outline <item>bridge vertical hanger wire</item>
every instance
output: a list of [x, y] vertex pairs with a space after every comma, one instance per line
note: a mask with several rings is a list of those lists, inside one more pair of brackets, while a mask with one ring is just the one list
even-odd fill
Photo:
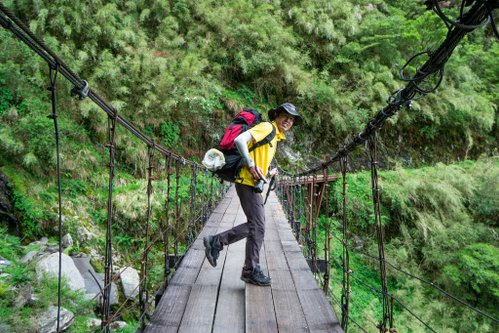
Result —
[[296, 177], [293, 177], [292, 180], [291, 187], [290, 192], [291, 190], [292, 200], [292, 205], [290, 221], [291, 223], [290, 225], [294, 233], [297, 240], [299, 240], [299, 229], [297, 229], [296, 225], [297, 225], [296, 202], [297, 201], [296, 192], [297, 181]]
[[[192, 208], [194, 215], [194, 221], [193, 219], [195, 235], [196, 234], [201, 231], [202, 224], [201, 221], [201, 217], [202, 216], [198, 215], [197, 208], [197, 194], [196, 196], [197, 188], [197, 183], [198, 173], [197, 166], [192, 166], [193, 172], [193, 184], [192, 193], [193, 199], [192, 197], [193, 204]], [[195, 241], [195, 236], [194, 239]]]
[[348, 162], [348, 155], [340, 157], [340, 166], [342, 177], [342, 249], [342, 274], [343, 272], [342, 285], [341, 308], [342, 314], [341, 325], [345, 333], [348, 333], [349, 312], [350, 290], [350, 270], [348, 246], [349, 243], [348, 238], [348, 229], [347, 204], [347, 179], [346, 175]]
[[312, 227], [311, 227], [313, 212], [312, 213], [313, 205], [313, 186], [312, 181], [309, 185], [307, 182], [308, 194], [308, 201], [307, 206], [308, 210], [307, 213], [307, 217], [305, 233], [307, 256], [310, 259], [312, 255], [311, 242], [311, 233]]
[[[323, 179], [322, 188], [321, 188], [317, 198], [317, 207], [315, 219], [316, 221], [316, 257], [320, 256], [319, 255], [319, 243], [317, 239], [317, 234], [319, 227], [319, 219], [322, 208], [324, 204], [324, 198], [326, 198], [326, 204], [327, 202], [327, 196], [329, 183], [328, 180], [328, 168], [324, 167], [322, 170], [323, 174]], [[325, 225], [326, 231], [324, 241], [326, 245], [328, 237], [327, 231], [328, 227], [328, 212], [326, 211], [324, 215], [325, 221]], [[327, 263], [328, 261], [325, 255], [324, 261], [325, 265], [324, 272], [324, 276], [326, 276], [327, 270]], [[327, 288], [327, 285], [323, 286]], [[319, 187], [318, 183], [316, 186]], [[317, 174], [316, 177], [317, 180]], [[326, 207], [323, 208], [326, 209]], [[328, 287], [326, 290], [327, 291]]]
[[204, 170], [202, 171], [201, 180], [201, 213], [200, 222], [203, 228], [204, 224], [205, 226], [206, 218], [206, 192], [205, 188], [207, 176], [207, 172], [208, 171]]
[[148, 268], [149, 239], [151, 216], [152, 209], [151, 204], [151, 197], [153, 190], [152, 179], [153, 181], [153, 170], [155, 146], [154, 141], [152, 145], [148, 147], [148, 156], [147, 179], [147, 200], [146, 223], [145, 234], [144, 251], [141, 262], [140, 278], [141, 282], [139, 289], [140, 326], [143, 331], [145, 328], [145, 318], [147, 315], [147, 310], [149, 295], [147, 288], [148, 278], [147, 272]]
[[292, 219], [293, 223], [292, 225], [292, 229], [295, 235], [296, 240], [299, 242], [300, 240], [300, 227], [299, 229], [300, 220], [299, 211], [298, 213], [299, 206], [298, 187], [299, 182], [297, 178], [298, 177], [293, 177], [293, 184], [292, 188], [293, 198], [293, 208], [292, 215], [293, 213]]
[[169, 240], [171, 231], [170, 218], [170, 205], [171, 175], [172, 174], [171, 167], [171, 156], [167, 154], [166, 159], [167, 186], [165, 198], [165, 227], [163, 232], [164, 254], [164, 277], [165, 287], [167, 286], [168, 280], [168, 276], [170, 275], [169, 252]]
[[179, 225], [180, 221], [180, 212], [179, 193], [179, 189], [180, 183], [179, 185], [180, 173], [180, 162], [177, 158], [175, 168], [175, 206], [174, 233], [175, 237], [174, 238], [174, 251], [175, 267], [177, 267], [178, 259], [178, 243], [180, 227]]
[[290, 182], [289, 179], [286, 183], [285, 188], [285, 206], [283, 207], [285, 211], [288, 220], [288, 224], [292, 227], [292, 214], [293, 204], [292, 199], [293, 201]]
[[292, 226], [294, 222], [293, 218], [294, 200], [292, 189], [293, 188], [290, 182], [287, 182], [286, 185], [286, 190], [287, 206], [286, 211], [287, 209], [288, 217], [288, 223]]
[[318, 187], [317, 180], [317, 176], [315, 173], [313, 176], [313, 181], [311, 189], [312, 189], [312, 207], [311, 211], [312, 215], [312, 258], [315, 270], [319, 275], [319, 271], [317, 263], [318, 249], [317, 231], [318, 219], [318, 213], [320, 210], [320, 206], [319, 199], [317, 195], [316, 188]]
[[330, 294], [329, 293], [329, 289], [330, 267], [331, 241], [331, 228], [329, 216], [329, 190], [328, 173], [328, 169], [326, 166], [323, 170], [323, 174], [325, 182], [323, 192], [323, 196], [325, 199], [325, 222], [326, 232], [324, 248], [325, 271], [324, 272], [324, 283], [323, 290], [326, 295]]
[[213, 177], [210, 177], [210, 180], [206, 179], [205, 183], [205, 187], [204, 192], [206, 192], [206, 197], [205, 204], [206, 208], [207, 218], [208, 220], [208, 212], [211, 212], [211, 208], [210, 201], [212, 197], [211, 190], [211, 182], [213, 181]]
[[52, 113], [47, 117], [53, 120], [54, 126], [57, 164], [56, 167], [57, 178], [58, 198], [58, 251], [58, 280], [57, 315], [56, 332], [60, 332], [61, 293], [62, 267], [62, 196], [61, 185], [60, 150], [60, 136], [58, 122], [57, 106], [56, 83], [59, 66], [58, 62], [56, 61], [54, 66], [49, 65], [49, 75], [50, 85], [48, 89], [51, 93], [51, 105]]
[[192, 205], [188, 208], [193, 211], [192, 212], [193, 215], [192, 220], [192, 241], [190, 245], [189, 246], [193, 244], [196, 239], [196, 234], [201, 231], [200, 224], [200, 217], [197, 211], [197, 197], [196, 193], [197, 181], [198, 173], [195, 166], [191, 166], [192, 176], [192, 184], [191, 195], [192, 193], [191, 199]]
[[110, 307], [110, 299], [112, 286], [111, 284], [112, 262], [112, 224], [114, 216], [113, 202], [113, 198], [115, 163], [115, 148], [116, 122], [118, 115], [118, 111], [114, 110], [113, 116], [108, 116], [108, 142], [107, 147], [109, 150], [109, 177], [108, 192], [107, 213], [106, 234], [105, 253], [104, 276], [104, 285], [102, 297], [102, 301], [101, 328], [102, 332], [107, 333], [110, 331], [109, 323]]
[[295, 236], [296, 240], [300, 243], [300, 219], [301, 217], [299, 213], [299, 205], [300, 205], [298, 192], [298, 188], [299, 180], [297, 177], [293, 177], [294, 185], [293, 183], [293, 188], [294, 206], [293, 210], [294, 220], [293, 229]]
[[292, 187], [290, 183], [292, 181], [287, 181], [285, 186], [286, 202], [285, 210], [287, 211], [288, 222], [291, 227], [293, 227], [294, 222], [293, 215], [293, 208], [294, 204], [293, 200]]
[[215, 178], [211, 177], [210, 182], [210, 194], [209, 207], [210, 213], [213, 209], [215, 204], [215, 197], [216, 195], [214, 189], [214, 179]]
[[380, 191], [378, 179], [377, 167], [378, 163], [376, 146], [377, 140], [377, 131], [374, 131], [374, 133], [368, 137], [367, 144], [370, 158], [371, 180], [373, 207], [378, 243], [378, 252], [380, 260], [379, 262], [380, 266], [380, 272], [382, 291], [382, 300], [383, 316], [381, 321], [379, 324], [379, 328], [380, 332], [385, 332], [388, 330], [387, 325], [388, 320], [391, 330], [393, 327], [393, 323], [389, 320], [392, 318], [390, 302], [388, 292], [388, 284], [387, 280], [384, 247], [384, 230], [382, 224], [380, 206]]
[[300, 221], [299, 226], [299, 241], [302, 245], [304, 241], [304, 238], [302, 234], [301, 220], [304, 218], [304, 213], [305, 205], [303, 191], [303, 183], [304, 182], [300, 181], [301, 177], [298, 177], [299, 187], [299, 193], [300, 199], [297, 201], [300, 203], [299, 212], [299, 217]]
[[209, 217], [209, 195], [208, 188], [209, 180], [208, 176], [209, 176], [208, 172], [205, 168], [204, 172], [204, 176], [202, 192], [203, 198], [204, 221], [205, 225]]
[[187, 239], [186, 243], [188, 248], [190, 245], [192, 241], [193, 243], [193, 236], [192, 234], [195, 227], [194, 221], [195, 219], [195, 213], [193, 209], [192, 210], [193, 200], [193, 195], [192, 197], [193, 191], [193, 180], [194, 176], [193, 173], [193, 169], [191, 166], [189, 169], [189, 185], [187, 193], [188, 193], [187, 206], [188, 204], [187, 215]]

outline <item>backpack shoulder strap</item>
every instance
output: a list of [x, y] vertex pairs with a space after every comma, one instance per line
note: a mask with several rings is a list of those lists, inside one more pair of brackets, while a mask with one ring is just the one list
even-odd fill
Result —
[[272, 130], [265, 138], [258, 142], [253, 145], [249, 150], [250, 152], [259, 147], [263, 145], [268, 144], [272, 147], [271, 141], [273, 140], [276, 134], [276, 129], [274, 125], [272, 123], [268, 122], [272, 126]]

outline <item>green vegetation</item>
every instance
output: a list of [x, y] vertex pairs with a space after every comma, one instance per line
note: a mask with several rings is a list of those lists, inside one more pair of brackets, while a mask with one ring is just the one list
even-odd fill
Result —
[[[469, 304], [486, 312], [497, 318], [499, 313], [495, 303], [499, 296], [498, 283], [499, 253], [497, 233], [499, 198], [499, 159], [493, 158], [448, 165], [439, 165], [417, 169], [399, 169], [380, 172], [382, 195], [382, 219], [385, 230], [385, 254], [388, 261], [405, 271], [431, 281]], [[350, 315], [359, 323], [377, 322], [381, 319], [379, 295], [371, 291], [365, 284], [381, 289], [378, 275], [379, 263], [363, 254], [378, 256], [371, 197], [370, 174], [366, 172], [347, 175], [347, 213], [351, 238], [350, 249], [351, 267], [353, 272], [351, 306]], [[387, 266], [390, 292], [406, 306], [419, 315], [438, 332], [454, 332], [469, 331], [494, 332], [491, 321], [445, 297], [429, 286]], [[424, 327], [395, 303], [395, 323], [409, 332], [424, 332]], [[334, 242], [333, 258], [334, 276], [341, 276], [341, 244]], [[331, 198], [333, 206], [341, 207], [341, 196], [342, 180], [335, 184]], [[340, 221], [332, 220], [334, 236], [342, 238]], [[490, 199], [487, 213], [483, 214], [480, 202], [484, 196]], [[341, 295], [341, 285], [336, 280], [332, 286], [337, 295]], [[325, 238], [321, 234], [320, 241]]]
[[[155, 141], [188, 158], [199, 161], [203, 153], [217, 143], [230, 117], [243, 106], [253, 106], [264, 112], [284, 100], [295, 103], [306, 121], [290, 135], [286, 148], [302, 158], [292, 163], [284, 153], [278, 156], [280, 164], [294, 170], [305, 167], [343, 144], [345, 138], [363, 129], [367, 120], [386, 105], [385, 98], [405, 84], [397, 79], [399, 69], [414, 53], [436, 49], [447, 33], [444, 24], [420, 2], [387, 0], [221, 1], [206, 0], [90, 1], [7, 0], [3, 2], [55, 51], [94, 90]], [[404, 109], [388, 121], [382, 132], [381, 158], [394, 170], [382, 172], [382, 220], [386, 229], [388, 259], [408, 271], [425, 277], [498, 317], [497, 237], [499, 196], [497, 155], [499, 93], [497, 89], [499, 46], [489, 26], [471, 33], [455, 50], [445, 68], [444, 80], [437, 92], [414, 102], [411, 110]], [[19, 264], [19, 258], [30, 250], [20, 247], [45, 235], [55, 242], [58, 220], [55, 169], [54, 125], [46, 116], [50, 113], [48, 65], [4, 28], [0, 32], [0, 171], [9, 181], [21, 233], [17, 238], [0, 227], [0, 254], [14, 264], [6, 271], [10, 277], [0, 279], [0, 318], [23, 329], [53, 301], [53, 281], [35, 281], [32, 267]], [[79, 101], [70, 97], [71, 85], [59, 75], [57, 100], [61, 141], [64, 232], [78, 239], [78, 227], [83, 227], [97, 237], [73, 244], [70, 253], [103, 253], [105, 224], [107, 217], [108, 158], [107, 116], [88, 99]], [[119, 127], [116, 140], [115, 222], [113, 226], [118, 266], [138, 261], [138, 249], [142, 249], [146, 206], [147, 147]], [[413, 280], [390, 270], [390, 285], [395, 294], [443, 332], [493, 332], [492, 324], [450, 302]], [[349, 174], [349, 219], [357, 242], [368, 252], [375, 250], [369, 174], [362, 172]], [[189, 171], [182, 166], [179, 183], [180, 215], [173, 229], [179, 253], [185, 248], [191, 212]], [[368, 327], [379, 317], [378, 296], [354, 283], [351, 316]], [[152, 222], [152, 234], [158, 236], [165, 220], [166, 175], [165, 162], [156, 156]], [[352, 254], [352, 267], [359, 278], [377, 286], [377, 266], [359, 254]], [[19, 309], [12, 307], [16, 292], [11, 287], [20, 287], [32, 283], [41, 305]], [[396, 306], [398, 331], [423, 332], [421, 326]], [[81, 323], [74, 324], [71, 332], [85, 332], [84, 321], [92, 306], [81, 302], [80, 296], [65, 290], [65, 297], [81, 305]], [[151, 290], [159, 285], [161, 278], [161, 248], [153, 248]], [[198, 175], [196, 188], [217, 187], [210, 176]], [[353, 154], [353, 166], [362, 168], [364, 158], [360, 150]], [[137, 326], [136, 312], [125, 315], [130, 330]], [[169, 204], [173, 205], [176, 182], [172, 176]], [[96, 270], [103, 272], [102, 261], [94, 260]], [[413, 72], [425, 59], [407, 69]], [[195, 204], [200, 205], [204, 198], [198, 197]]]

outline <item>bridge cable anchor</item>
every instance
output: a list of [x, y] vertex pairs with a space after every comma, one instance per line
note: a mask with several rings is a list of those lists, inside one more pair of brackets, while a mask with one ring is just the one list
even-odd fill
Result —
[[74, 86], [71, 91], [71, 96], [78, 96], [79, 100], [82, 100], [87, 97], [90, 90], [90, 88], [88, 82], [85, 80], [83, 80], [83, 87], [81, 88]]

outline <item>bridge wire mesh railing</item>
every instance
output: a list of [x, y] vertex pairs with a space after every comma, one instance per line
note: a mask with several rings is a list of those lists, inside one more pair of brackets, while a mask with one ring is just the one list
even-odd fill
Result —
[[[341, 325], [346, 333], [350, 321], [363, 331], [367, 330], [353, 320], [349, 311], [352, 293], [351, 286], [352, 280], [367, 287], [381, 298], [382, 314], [378, 323], [372, 323], [382, 332], [397, 332], [393, 314], [394, 303], [407, 312], [428, 330], [436, 332], [426, 321], [389, 292], [389, 284], [387, 272], [387, 266], [425, 283], [441, 294], [453, 300], [497, 324], [498, 319], [472, 306], [438, 286], [434, 283], [402, 270], [386, 260], [384, 245], [384, 232], [380, 214], [380, 189], [378, 183], [378, 160], [376, 148], [376, 142], [384, 122], [405, 107], [410, 107], [412, 100], [421, 98], [437, 89], [443, 79], [445, 65], [457, 45], [466, 34], [491, 22], [495, 35], [499, 37], [492, 13], [493, 10], [499, 8], [499, 1], [474, 0], [463, 0], [459, 8], [459, 17], [452, 21], [443, 11], [437, 0], [428, 0], [424, 2], [428, 9], [433, 9], [444, 22], [448, 29], [447, 37], [435, 51], [424, 51], [410, 58], [400, 71], [400, 79], [408, 84], [387, 98], [387, 105], [368, 121], [363, 131], [346, 141], [347, 143], [319, 165], [298, 173], [291, 173], [279, 167], [282, 178], [277, 188], [278, 195], [286, 211], [290, 225], [295, 232], [297, 240], [303, 244], [303, 250], [313, 271], [318, 273], [317, 242], [317, 223], [322, 204], [327, 205], [327, 193], [325, 203], [322, 197], [327, 191], [329, 169], [337, 162], [342, 176], [342, 195], [340, 216], [342, 225], [337, 226], [342, 232], [342, 239], [331, 233], [329, 210], [326, 206], [325, 225], [325, 248], [327, 253], [324, 254], [325, 267], [324, 276], [316, 275], [324, 290], [341, 309]], [[378, 260], [380, 287], [370, 286], [356, 276], [350, 267], [349, 223], [346, 210], [347, 194], [347, 182], [346, 175], [349, 155], [359, 146], [365, 143], [369, 158], [374, 222], [378, 247], [378, 256], [367, 254], [362, 255]], [[342, 271], [341, 298], [331, 293], [329, 282], [329, 269], [336, 261], [332, 259], [328, 244], [331, 238], [335, 238], [342, 247], [341, 262], [334, 266]], [[428, 57], [427, 61], [409, 77], [408, 68], [424, 54]], [[316, 187], [318, 174], [323, 174], [323, 189], [317, 192]]]
[[[138, 317], [140, 329], [144, 329], [149, 315], [150, 301], [149, 297], [152, 285], [149, 279], [150, 262], [149, 255], [153, 247], [161, 246], [163, 251], [162, 289], [166, 286], [172, 272], [178, 265], [182, 257], [181, 251], [186, 251], [195, 239], [219, 199], [223, 197], [226, 187], [217, 182], [208, 173], [204, 166], [183, 157], [158, 144], [142, 132], [132, 123], [118, 113], [116, 109], [106, 102], [81, 79], [39, 38], [0, 1], [0, 25], [12, 33], [48, 63], [52, 110], [49, 116], [54, 122], [57, 160], [57, 168], [59, 232], [59, 256], [57, 333], [66, 328], [61, 326], [60, 315], [62, 304], [61, 294], [62, 214], [63, 200], [61, 190], [60, 151], [60, 134], [57, 121], [58, 117], [57, 110], [56, 79], [59, 73], [75, 86], [74, 90], [81, 99], [88, 97], [108, 115], [108, 141], [106, 146], [109, 151], [109, 169], [104, 257], [104, 272], [103, 285], [93, 276], [101, 291], [92, 298], [97, 299], [101, 310], [101, 332], [109, 332], [111, 323], [128, 311], [132, 311], [138, 302]], [[116, 187], [115, 181], [116, 173], [116, 145], [117, 125], [121, 125], [128, 133], [137, 138], [146, 146], [148, 159], [147, 169], [146, 204], [145, 218], [139, 219], [138, 223], [145, 222], [144, 234], [142, 238], [143, 250], [140, 259], [140, 271], [139, 282], [131, 294], [138, 294], [138, 300], [133, 298], [125, 299], [113, 312], [111, 308], [112, 286], [122, 274], [132, 267], [132, 262], [122, 266], [119, 272], [115, 272], [113, 265], [113, 239], [116, 221], [116, 209], [113, 199], [113, 191]], [[166, 181], [166, 190], [164, 196], [164, 216], [156, 221], [158, 226], [153, 229], [151, 225], [153, 217], [152, 197], [154, 192], [152, 184], [156, 181]], [[165, 158], [164, 166], [166, 177], [155, 176], [154, 172], [161, 173], [161, 164], [157, 162], [157, 154]], [[188, 190], [181, 189], [181, 184], [185, 178], [189, 178]], [[73, 316], [79, 315], [78, 309]]]

